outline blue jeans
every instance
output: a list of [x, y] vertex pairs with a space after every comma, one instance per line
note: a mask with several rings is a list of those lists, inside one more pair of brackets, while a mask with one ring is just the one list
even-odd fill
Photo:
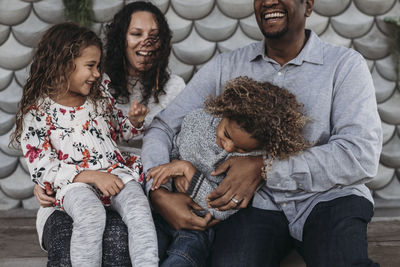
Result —
[[263, 210], [251, 207], [241, 210], [215, 227], [215, 239], [211, 254], [211, 266], [227, 266], [231, 267], [240, 266], [252, 267], [267, 266], [274, 266], [279, 267], [280, 262], [294, 247], [302, 255], [308, 267], [380, 266], [368, 259], [367, 225], [373, 215], [373, 206], [368, 200], [362, 197], [351, 195], [320, 203], [314, 207], [304, 226], [302, 243], [294, 239], [289, 235], [288, 222], [283, 212]]
[[203, 267], [208, 266], [207, 261], [213, 240], [214, 232], [212, 228], [205, 231], [187, 230], [176, 230], [169, 226], [169, 224], [158, 214], [154, 214], [153, 216], [157, 234], [160, 263], [160, 267]]

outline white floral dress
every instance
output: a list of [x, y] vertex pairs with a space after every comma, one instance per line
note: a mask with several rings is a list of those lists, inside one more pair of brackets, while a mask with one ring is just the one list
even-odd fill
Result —
[[76, 186], [85, 186], [94, 190], [105, 205], [109, 204], [109, 199], [101, 194], [100, 190], [91, 185], [80, 183], [73, 183], [74, 177], [84, 170], [95, 170], [109, 172], [119, 177], [125, 183], [133, 179], [140, 183], [143, 182], [142, 166], [138, 157], [133, 155], [123, 159], [116, 143], [118, 139], [128, 140], [141, 133], [141, 129], [136, 129], [115, 105], [115, 101], [108, 92], [107, 85], [110, 81], [106, 78], [102, 83], [102, 93], [104, 98], [97, 102], [97, 109], [89, 99], [80, 107], [69, 107], [61, 105], [48, 98], [42, 99], [40, 107], [33, 106], [24, 118], [24, 125], [21, 140], [21, 146], [33, 181], [43, 188], [50, 187], [56, 191], [56, 206], [62, 208], [63, 198], [67, 190]]

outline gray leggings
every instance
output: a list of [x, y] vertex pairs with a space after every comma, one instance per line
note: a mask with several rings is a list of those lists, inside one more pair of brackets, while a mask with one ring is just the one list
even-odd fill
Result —
[[[63, 202], [65, 211], [73, 218], [73, 230], [70, 250], [72, 266], [101, 266], [102, 260], [102, 242], [106, 219], [106, 213], [103, 205], [94, 192], [85, 187], [77, 187], [69, 189], [66, 194]], [[158, 266], [158, 256], [157, 239], [154, 225], [148, 201], [140, 185], [135, 181], [130, 181], [125, 186], [121, 192], [115, 196], [111, 198], [111, 207], [117, 211], [128, 228], [130, 258], [131, 256], [132, 266]]]

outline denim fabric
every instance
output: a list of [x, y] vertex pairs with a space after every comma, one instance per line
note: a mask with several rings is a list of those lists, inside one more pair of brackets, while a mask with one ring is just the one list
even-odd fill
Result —
[[248, 207], [239, 211], [215, 227], [215, 239], [211, 254], [212, 266], [247, 267], [278, 266], [281, 260], [293, 247], [293, 240], [290, 235], [288, 225], [288, 221], [283, 213], [278, 211], [269, 211], [252, 207]]
[[368, 200], [362, 197], [352, 195], [320, 203], [314, 207], [305, 224], [303, 232], [303, 242], [299, 241], [290, 236], [287, 219], [282, 211], [270, 211], [249, 207], [240, 211], [215, 228], [215, 239], [211, 257], [212, 266], [227, 266], [231, 267], [240, 266], [252, 267], [267, 266], [274, 266], [279, 267], [280, 262], [283, 258], [292, 248], [296, 248], [303, 257], [308, 267], [333, 267], [362, 266], [376, 267], [380, 265], [373, 262], [368, 258], [367, 225], [373, 215], [373, 206]]
[[[70, 243], [72, 232], [72, 218], [64, 212], [58, 211], [54, 211], [47, 220], [44, 227], [42, 240], [44, 248], [48, 251], [48, 267], [71, 267], [70, 254]], [[103, 237], [103, 262], [102, 266], [107, 267], [130, 267], [131, 265], [128, 246], [128, 236], [127, 229], [120, 216], [115, 211], [107, 211], [106, 225]]]
[[162, 267], [203, 267], [208, 266], [207, 261], [213, 239], [214, 233], [213, 229], [209, 229], [205, 231], [185, 230], [176, 230], [169, 226], [167, 222], [158, 214], [154, 214], [153, 216], [156, 228], [159, 249], [160, 265]]
[[363, 266], [376, 267], [380, 265], [368, 259], [367, 225], [370, 221], [373, 215], [373, 206], [369, 201], [362, 197], [353, 195], [319, 203], [312, 211], [305, 224], [303, 232], [303, 242], [295, 241], [299, 253], [303, 256], [308, 267], [315, 267], [324, 266], [328, 267], [355, 266], [359, 267]]

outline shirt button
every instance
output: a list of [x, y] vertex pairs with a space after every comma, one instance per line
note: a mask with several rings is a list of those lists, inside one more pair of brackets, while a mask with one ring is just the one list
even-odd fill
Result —
[[283, 74], [280, 72], [278, 72], [279, 77], [281, 75]]

